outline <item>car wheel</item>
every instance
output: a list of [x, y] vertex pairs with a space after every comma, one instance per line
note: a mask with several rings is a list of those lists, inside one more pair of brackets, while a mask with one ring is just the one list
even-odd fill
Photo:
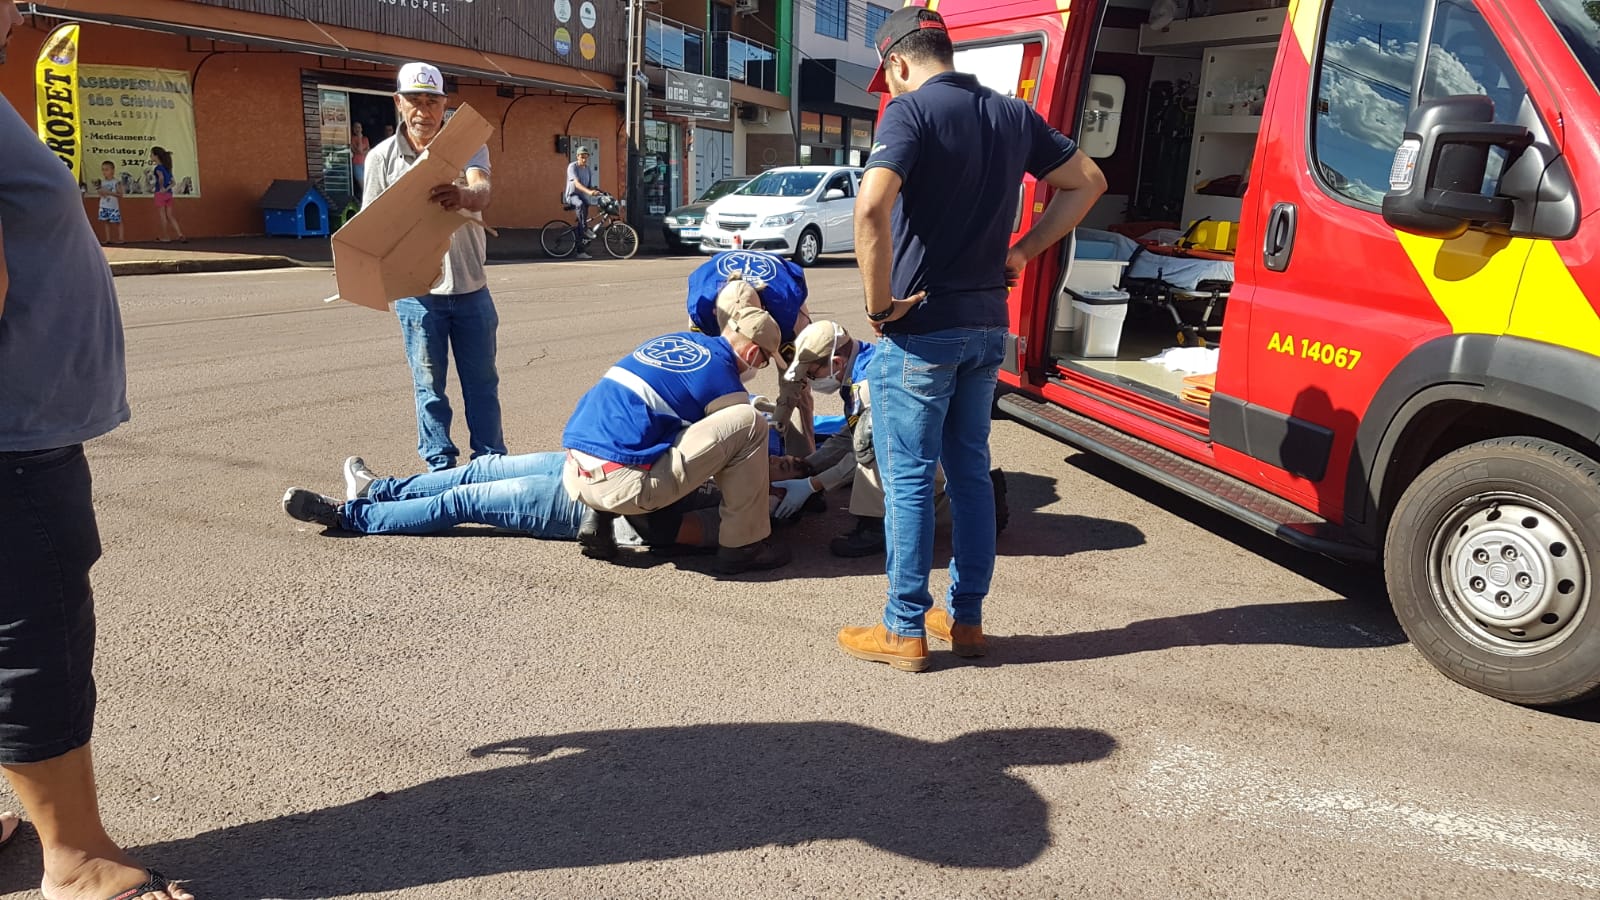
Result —
[[1418, 650], [1449, 677], [1492, 696], [1515, 703], [1537, 706], [1564, 704], [1600, 696], [1600, 609], [1596, 609], [1597, 580], [1591, 565], [1600, 555], [1600, 463], [1565, 447], [1527, 436], [1483, 441], [1448, 454], [1424, 470], [1405, 491], [1392, 513], [1384, 549], [1385, 577], [1397, 617]]
[[803, 267], [809, 267], [815, 264], [821, 254], [821, 246], [820, 235], [815, 228], [807, 227], [801, 234], [798, 240], [794, 256], [795, 261]]

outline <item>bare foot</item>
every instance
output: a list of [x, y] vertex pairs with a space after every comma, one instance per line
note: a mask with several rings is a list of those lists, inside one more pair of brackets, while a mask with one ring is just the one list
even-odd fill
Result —
[[[41, 885], [41, 892], [47, 900], [184, 900], [195, 900], [194, 896], [176, 882], [147, 884], [152, 875], [123, 854], [120, 859], [81, 859], [64, 878], [52, 878], [48, 871]], [[148, 888], [142, 893], [130, 893], [141, 887]]]
[[0, 812], [0, 848], [9, 843], [16, 833], [21, 824], [21, 820], [14, 812]]

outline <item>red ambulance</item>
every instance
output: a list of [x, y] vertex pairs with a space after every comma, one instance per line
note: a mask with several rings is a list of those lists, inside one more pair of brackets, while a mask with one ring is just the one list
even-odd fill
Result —
[[[1581, 0], [1299, 0], [1286, 8], [1252, 0], [933, 0], [957, 43], [957, 68], [1028, 101], [1099, 160], [1113, 187], [1072, 241], [1031, 265], [1011, 297], [1011, 338], [999, 407], [1007, 415], [1120, 463], [1302, 547], [1332, 556], [1381, 563], [1397, 617], [1419, 651], [1453, 680], [1523, 705], [1552, 705], [1600, 697], [1600, 218], [1600, 4]], [[1048, 189], [1029, 180], [1022, 188], [1018, 234], [1044, 210]]]

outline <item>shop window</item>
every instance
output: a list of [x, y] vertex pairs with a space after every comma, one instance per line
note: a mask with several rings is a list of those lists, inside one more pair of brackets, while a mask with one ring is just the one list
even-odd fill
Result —
[[851, 119], [850, 124], [850, 131], [849, 148], [865, 151], [870, 150], [872, 142], [872, 135], [873, 125], [872, 121], [864, 119]]
[[1312, 115], [1312, 166], [1327, 189], [1345, 199], [1367, 206], [1378, 207], [1387, 188], [1390, 168], [1412, 105], [1424, 4], [1389, 0], [1331, 0], [1324, 28]]
[[822, 116], [818, 113], [802, 112], [800, 116], [800, 139], [803, 144], [819, 144], [822, 140]]
[[891, 13], [891, 9], [868, 2], [865, 7], [865, 25], [863, 37], [866, 46], [875, 48], [874, 38], [879, 28]]
[[817, 34], [843, 40], [847, 38], [848, 30], [848, 0], [816, 0], [815, 30]]
[[843, 146], [843, 119], [839, 116], [823, 115], [821, 125], [821, 143], [830, 146]]

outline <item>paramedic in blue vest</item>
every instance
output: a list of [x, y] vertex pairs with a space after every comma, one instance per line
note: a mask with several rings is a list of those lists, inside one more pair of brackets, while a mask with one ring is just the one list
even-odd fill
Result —
[[768, 452], [769, 424], [744, 385], [775, 360], [782, 366], [780, 327], [765, 310], [747, 307], [735, 311], [718, 336], [683, 331], [649, 340], [618, 362], [579, 401], [562, 437], [568, 455], [562, 476], [569, 495], [590, 507], [577, 536], [585, 556], [606, 559], [617, 555], [612, 524], [616, 515], [644, 515], [664, 508], [714, 479], [721, 492], [718, 568], [724, 574], [775, 568], [790, 561], [789, 548], [770, 542]]
[[[773, 483], [784, 495], [774, 514], [779, 520], [795, 515], [809, 496], [850, 483], [849, 511], [855, 518], [854, 528], [829, 542], [832, 554], [853, 559], [885, 553], [884, 496], [872, 443], [872, 419], [868, 375], [877, 344], [855, 339], [836, 322], [821, 320], [807, 327], [797, 338], [791, 364], [783, 377], [786, 382], [806, 383], [819, 394], [839, 396], [844, 406], [845, 425], [803, 461], [809, 474]], [[1008, 520], [1004, 473], [997, 468], [989, 472], [995, 495], [997, 531], [1003, 530]], [[935, 469], [935, 515], [940, 524], [948, 524], [948, 501], [942, 471]]]
[[[792, 358], [792, 348], [798, 333], [812, 322], [806, 302], [808, 292], [803, 269], [790, 260], [768, 252], [737, 250], [717, 253], [694, 270], [688, 278], [688, 312], [693, 329], [705, 334], [718, 334], [733, 311], [741, 306], [753, 306], [768, 310], [781, 329], [785, 356]], [[786, 453], [804, 456], [816, 449], [813, 422], [814, 401], [807, 385], [782, 379], [772, 418], [777, 424]]]
[[[954, 71], [952, 41], [938, 12], [907, 6], [891, 13], [874, 36], [881, 64], [870, 89], [893, 95], [880, 117], [855, 208], [855, 245], [864, 283], [866, 312], [882, 336], [870, 376], [875, 454], [885, 493], [888, 591], [886, 609], [878, 625], [841, 630], [840, 647], [852, 656], [915, 672], [927, 668], [927, 619], [949, 626], [957, 655], [983, 654], [982, 605], [990, 586], [995, 557], [995, 500], [989, 474], [990, 414], [1008, 327], [1007, 291], [1027, 261], [1055, 244], [1080, 222], [1106, 187], [1096, 165], [1021, 100], [1005, 97], [981, 85], [974, 76]], [[942, 461], [952, 508], [953, 549], [946, 610], [929, 615], [934, 605], [929, 589], [934, 533], [934, 472]], [[1025, 172], [1055, 189], [1048, 207], [1031, 230], [1008, 248]]]

